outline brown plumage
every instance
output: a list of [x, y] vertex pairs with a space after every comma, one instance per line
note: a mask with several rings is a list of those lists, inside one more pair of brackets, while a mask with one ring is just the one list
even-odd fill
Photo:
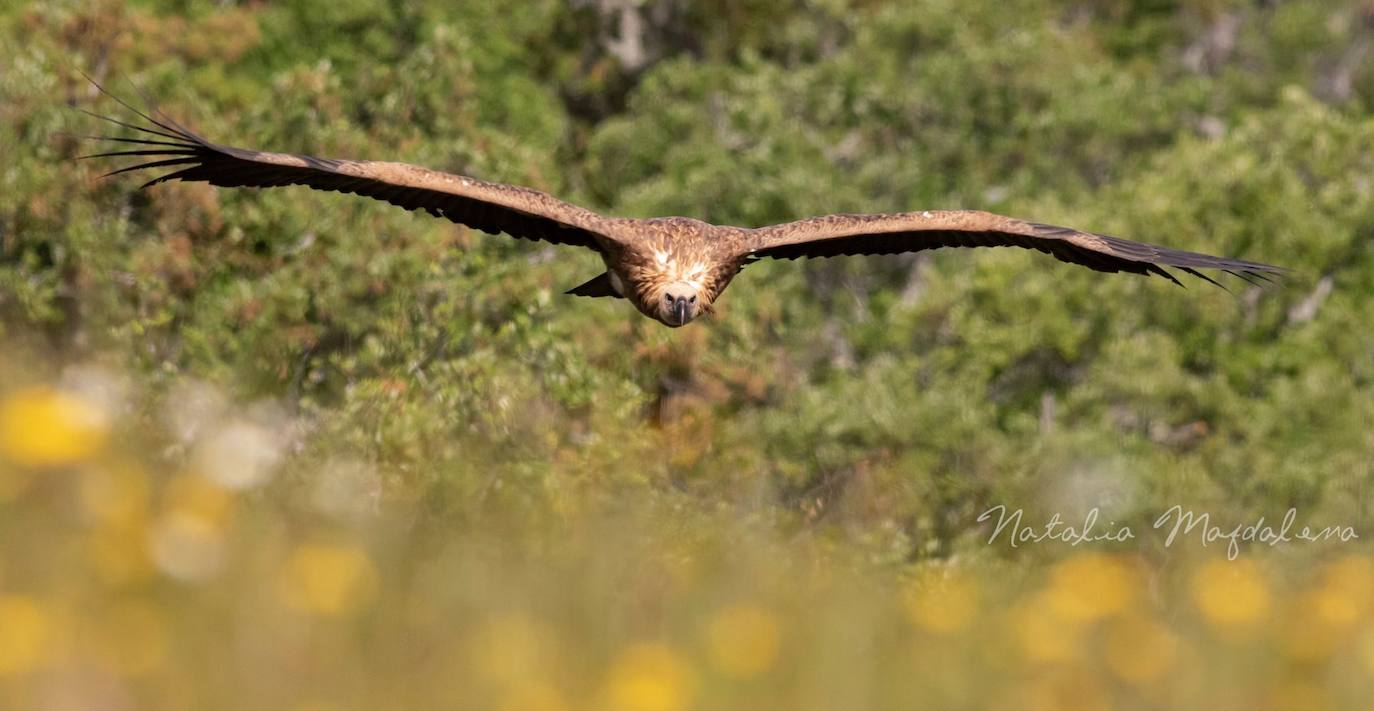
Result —
[[327, 159], [243, 149], [211, 143], [155, 109], [148, 114], [119, 101], [147, 123], [142, 125], [96, 116], [142, 134], [137, 137], [98, 137], [135, 147], [83, 157], [136, 156], [147, 161], [110, 172], [106, 175], [163, 167], [174, 169], [143, 184], [144, 188], [167, 180], [201, 181], [223, 187], [271, 187], [291, 185], [362, 195], [443, 218], [490, 233], [585, 247], [600, 253], [607, 272], [567, 292], [575, 295], [624, 297], [649, 317], [676, 328], [707, 311], [742, 267], [759, 259], [904, 253], [943, 247], [1015, 246], [1032, 249], [1099, 271], [1161, 276], [1179, 283], [1166, 266], [1217, 284], [1198, 269], [1218, 270], [1251, 282], [1285, 270], [1270, 265], [1178, 250], [973, 210], [931, 211], [870, 215], [830, 215], [756, 229], [713, 225], [685, 217], [638, 219], [606, 217], [529, 188], [493, 183], [401, 163]]

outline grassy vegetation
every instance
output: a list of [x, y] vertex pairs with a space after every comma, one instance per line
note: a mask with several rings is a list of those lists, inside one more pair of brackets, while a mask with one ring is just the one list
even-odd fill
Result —
[[[989, 1], [524, 4], [311, 0], [272, 4], [169, 0], [61, 0], [0, 8], [0, 541], [0, 706], [138, 708], [816, 709], [942, 707], [1360, 707], [1374, 683], [1374, 561], [1364, 540], [1245, 546], [1237, 561], [1194, 533], [1171, 544], [1152, 525], [1171, 505], [1208, 513], [1226, 529], [1298, 510], [1299, 523], [1373, 532], [1374, 313], [1374, 73], [1368, 72], [1369, 15], [1359, 2], [1199, 0]], [[712, 319], [669, 331], [619, 303], [559, 296], [601, 269], [595, 255], [485, 235], [367, 201], [301, 190], [231, 191], [173, 183], [145, 192], [74, 157], [90, 149], [72, 136], [106, 129], [73, 108], [116, 113], [77, 73], [82, 69], [130, 96], [129, 77], [168, 111], [219, 142], [329, 156], [401, 160], [539, 188], [617, 215], [677, 214], [753, 226], [824, 212], [976, 207], [1175, 246], [1280, 264], [1297, 271], [1281, 288], [1223, 290], [1096, 273], [1011, 249], [752, 266], [734, 284]], [[978, 515], [1001, 503], [1038, 527], [1057, 513], [1077, 526], [1093, 507], [1133, 540], [1012, 545]]]

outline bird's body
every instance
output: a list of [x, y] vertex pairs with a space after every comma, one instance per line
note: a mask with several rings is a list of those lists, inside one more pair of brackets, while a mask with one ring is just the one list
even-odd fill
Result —
[[[686, 298], [691, 316], [710, 310], [712, 304], [743, 266], [746, 256], [738, 252], [748, 229], [715, 226], [686, 216], [648, 219], [622, 219], [607, 230], [623, 239], [608, 240], [602, 253], [607, 269], [604, 278], [615, 296], [626, 298], [645, 315], [662, 320], [665, 298]], [[674, 313], [668, 325], [682, 325], [687, 322]]]
[[222, 187], [267, 187], [298, 185], [371, 197], [487, 232], [588, 248], [600, 253], [607, 271], [568, 292], [580, 296], [626, 298], [643, 314], [676, 328], [707, 312], [745, 265], [762, 258], [788, 259], [860, 254], [889, 254], [947, 247], [1017, 246], [1047, 253], [1060, 260], [1102, 271], [1158, 275], [1177, 282], [1166, 266], [1217, 283], [1197, 269], [1216, 269], [1249, 281], [1284, 271], [1271, 265], [1177, 250], [973, 210], [929, 211], [867, 215], [829, 215], [755, 229], [714, 225], [687, 217], [640, 219], [607, 217], [530, 188], [494, 183], [402, 163], [326, 159], [237, 148], [211, 143], [157, 111], [156, 118], [120, 102], [149, 123], [145, 126], [97, 116], [144, 135], [100, 138], [136, 146], [134, 150], [105, 152], [86, 157], [137, 156], [155, 160], [113, 171], [107, 175], [149, 168], [174, 167], [174, 172], [149, 180], [143, 187], [174, 179], [205, 182]]

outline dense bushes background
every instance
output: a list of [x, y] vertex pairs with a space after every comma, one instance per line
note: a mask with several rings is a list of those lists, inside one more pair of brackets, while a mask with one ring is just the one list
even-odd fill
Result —
[[[1363, 325], [1373, 287], [1366, 240], [1373, 225], [1368, 15], [1353, 3], [1018, 3], [1010, 20], [1004, 4], [806, 3], [532, 3], [513, 13], [491, 3], [422, 6], [352, 1], [321, 3], [44, 3], [5, 10], [8, 65], [0, 80], [6, 140], [0, 306], [7, 343], [72, 360], [102, 354], [154, 381], [187, 374], [230, 384], [244, 397], [276, 397], [318, 419], [330, 441], [440, 489], [468, 487], [465, 453], [482, 452], [483, 470], [539, 500], [563, 477], [731, 499], [741, 482], [763, 483], [762, 506], [795, 512], [803, 497], [839, 507], [837, 522], [885, 537], [908, 557], [957, 545], [976, 509], [990, 501], [1027, 501], [1067, 471], [1106, 469], [1138, 491], [1142, 511], [1179, 494], [1225, 507], [1335, 507], [1337, 516], [1365, 516], [1350, 496], [1371, 474], [1371, 339]], [[1298, 270], [1285, 288], [1261, 293], [1237, 281], [1234, 294], [1094, 274], [1020, 253], [955, 253], [753, 266], [724, 299], [720, 319], [680, 333], [654, 328], [617, 303], [568, 300], [558, 294], [598, 268], [594, 255], [492, 238], [362, 201], [292, 189], [261, 194], [179, 184], [137, 194], [129, 180], [94, 181], [102, 166], [71, 161], [83, 148], [68, 135], [106, 129], [71, 107], [115, 113], [76, 72], [85, 69], [128, 96], [134, 79], [166, 110], [222, 141], [325, 155], [392, 158], [539, 187], [620, 215], [682, 214], [753, 226], [824, 212], [975, 206], [1175, 245], [1277, 262]], [[1181, 491], [1163, 486], [1187, 471]]]

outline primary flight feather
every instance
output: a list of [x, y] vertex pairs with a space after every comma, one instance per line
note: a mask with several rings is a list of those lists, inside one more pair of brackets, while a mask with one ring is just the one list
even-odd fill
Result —
[[944, 247], [1016, 246], [1044, 252], [1060, 260], [1100, 271], [1162, 276], [1178, 283], [1166, 266], [1217, 284], [1199, 269], [1216, 270], [1250, 281], [1285, 271], [1272, 265], [1178, 250], [973, 210], [929, 211], [868, 215], [829, 215], [755, 229], [713, 225], [686, 217], [639, 219], [607, 217], [533, 189], [489, 182], [402, 163], [327, 159], [238, 148], [211, 143], [155, 109], [144, 112], [112, 96], [146, 123], [138, 124], [90, 114], [138, 133], [133, 136], [103, 136], [98, 138], [136, 147], [93, 154], [84, 158], [137, 157], [145, 161], [105, 174], [109, 175], [165, 167], [172, 171], [145, 182], [142, 188], [170, 180], [199, 181], [222, 187], [271, 187], [293, 185], [361, 195], [447, 219], [489, 233], [589, 248], [601, 254], [607, 271], [567, 293], [582, 296], [624, 297], [644, 314], [671, 327], [680, 327], [707, 311], [744, 266], [759, 259], [905, 253]]

